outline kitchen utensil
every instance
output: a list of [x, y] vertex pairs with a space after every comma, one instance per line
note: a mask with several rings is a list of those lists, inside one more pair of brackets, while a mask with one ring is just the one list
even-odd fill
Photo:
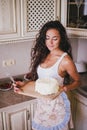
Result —
[[9, 76], [10, 80], [14, 83], [15, 83], [15, 81], [13, 77], [11, 76]]
[[16, 82], [13, 77], [12, 77], [10, 73], [5, 74], [7, 75], [7, 78], [8, 76], [14, 85], [16, 84]]

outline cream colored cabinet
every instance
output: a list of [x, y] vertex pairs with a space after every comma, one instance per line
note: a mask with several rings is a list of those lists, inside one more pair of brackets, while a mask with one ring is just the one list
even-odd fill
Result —
[[29, 41], [29, 38], [32, 39], [36, 37], [36, 35], [43, 24], [51, 20], [60, 19], [60, 0], [0, 0], [0, 41], [4, 42], [4, 41], [8, 42], [9, 41], [14, 42], [14, 40], [19, 40], [28, 39]]
[[87, 128], [87, 98], [83, 96], [77, 92], [73, 92], [75, 93], [70, 93], [71, 106], [72, 110], [72, 114], [74, 126], [74, 130], [86, 130]]
[[0, 0], [0, 40], [2, 41], [10, 38], [10, 39], [14, 38], [18, 38], [20, 35], [20, 7], [19, 0]]
[[7, 111], [3, 113], [4, 121], [4, 130], [27, 130], [27, 111], [26, 107], [20, 109], [16, 108], [12, 110], [13, 109], [8, 109]]
[[73, 37], [78, 37], [87, 38], [87, 0], [61, 0], [61, 20], [62, 24], [66, 27], [68, 34]]
[[34, 115], [35, 107], [36, 109], [36, 104], [35, 100], [31, 100], [33, 101], [29, 101], [15, 105], [8, 107], [4, 108], [0, 110], [1, 112], [0, 119], [1, 117], [0, 124], [0, 130], [31, 130], [31, 122]]
[[21, 12], [22, 16], [21, 17], [23, 22], [22, 23], [22, 34], [23, 36], [32, 38], [35, 37], [35, 36], [40, 28], [41, 28], [42, 25], [48, 21], [58, 19], [60, 19], [60, 0], [23, 0], [22, 3], [22, 14]]
[[[77, 106], [76, 119], [75, 126], [75, 130], [86, 130], [87, 128], [87, 104], [85, 104], [79, 101], [77, 101]], [[86, 98], [86, 100], [87, 100], [87, 99]]]
[[3, 125], [2, 117], [2, 113], [0, 113], [0, 130], [4, 130]]

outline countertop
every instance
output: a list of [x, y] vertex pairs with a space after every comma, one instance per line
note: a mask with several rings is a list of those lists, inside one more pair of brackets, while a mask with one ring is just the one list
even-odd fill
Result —
[[87, 86], [87, 72], [83, 73], [80, 73], [81, 81], [82, 84], [81, 87], [86, 86]]
[[[13, 105], [23, 102], [28, 101], [34, 99], [34, 98], [27, 96], [17, 94], [13, 91], [13, 87], [11, 90], [5, 91], [0, 91], [0, 108], [2, 108]], [[79, 88], [80, 90], [83, 86], [87, 86], [87, 73], [81, 73], [80, 76], [81, 74], [81, 79], [82, 83], [81, 87], [77, 88], [77, 92], [79, 92]], [[87, 95], [87, 92], [86, 93]]]
[[87, 71], [86, 73], [82, 73], [80, 74], [81, 76], [81, 84], [82, 82], [81, 86], [74, 90], [76, 91], [76, 92], [85, 98], [86, 98], [87, 101]]
[[[23, 95], [15, 93], [13, 89], [12, 87], [12, 89], [5, 91], [0, 90], [0, 108], [2, 108], [13, 105], [27, 101], [35, 99], [35, 98], [28, 96]], [[24, 76], [25, 75], [21, 75], [14, 77], [15, 79], [22, 80]], [[10, 78], [5, 78], [7, 79], [1, 79], [1, 82], [11, 81], [8, 79]]]
[[16, 94], [13, 90], [12, 88], [11, 90], [5, 91], [0, 91], [0, 108], [7, 107], [8, 106], [17, 104], [23, 102], [28, 101], [33, 99], [35, 99], [29, 96], [25, 96], [20, 94]]

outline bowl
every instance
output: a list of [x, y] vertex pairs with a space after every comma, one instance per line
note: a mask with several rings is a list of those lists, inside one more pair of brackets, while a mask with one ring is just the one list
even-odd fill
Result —
[[0, 90], [3, 91], [7, 91], [11, 89], [13, 88], [11, 87], [13, 87], [11, 82], [3, 82], [5, 83], [1, 83], [0, 86]]

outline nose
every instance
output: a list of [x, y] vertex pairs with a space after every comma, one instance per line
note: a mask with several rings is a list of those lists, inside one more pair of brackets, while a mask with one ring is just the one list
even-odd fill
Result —
[[53, 41], [54, 40], [50, 39], [50, 44], [53, 44]]

